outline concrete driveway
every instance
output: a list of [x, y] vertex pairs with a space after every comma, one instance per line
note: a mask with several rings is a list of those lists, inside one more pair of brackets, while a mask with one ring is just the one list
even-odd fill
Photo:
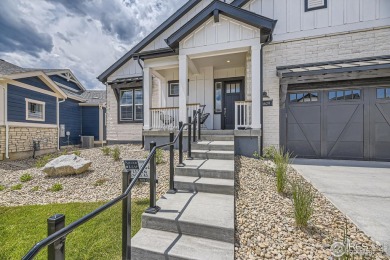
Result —
[[345, 161], [333, 160], [302, 159], [295, 159], [292, 166], [299, 172], [322, 193], [340, 210], [345, 214], [363, 231], [377, 241], [384, 245], [385, 250], [390, 256], [390, 163], [386, 162]]

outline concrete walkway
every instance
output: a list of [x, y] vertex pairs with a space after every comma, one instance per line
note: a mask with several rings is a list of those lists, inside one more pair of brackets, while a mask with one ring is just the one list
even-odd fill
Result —
[[390, 163], [386, 162], [343, 161], [335, 160], [301, 159], [295, 159], [292, 166], [299, 172], [322, 193], [340, 210], [345, 214], [364, 232], [383, 245], [386, 252], [390, 255]]

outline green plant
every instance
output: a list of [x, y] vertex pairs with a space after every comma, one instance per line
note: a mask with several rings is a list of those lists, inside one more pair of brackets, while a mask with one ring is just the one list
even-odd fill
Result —
[[277, 148], [276, 150], [276, 147], [272, 146], [268, 146], [263, 149], [263, 154], [262, 158], [265, 159], [275, 160], [274, 159], [276, 154], [279, 152]]
[[115, 161], [119, 161], [120, 159], [120, 150], [118, 146], [117, 146], [113, 149], [112, 154], [112, 156], [114, 160]]
[[289, 152], [284, 153], [283, 149], [280, 149], [275, 151], [274, 156], [275, 170], [277, 189], [278, 193], [286, 193], [286, 189], [288, 181], [288, 179], [287, 172], [290, 159], [290, 155], [291, 156]]
[[35, 165], [36, 168], [41, 168], [45, 166], [51, 159], [55, 158], [55, 156], [51, 154], [48, 154], [44, 156], [39, 158], [36, 162]]
[[23, 182], [27, 182], [31, 180], [32, 178], [32, 176], [28, 173], [23, 174], [20, 178], [20, 181]]
[[107, 156], [110, 155], [111, 151], [111, 148], [106, 146], [102, 148], [103, 155]]
[[255, 159], [260, 159], [261, 157], [259, 153], [257, 152], [259, 151], [254, 151], [253, 156]]
[[34, 192], [35, 192], [39, 190], [41, 188], [39, 186], [35, 186], [30, 190]]
[[298, 227], [307, 227], [309, 219], [311, 218], [313, 212], [313, 208], [314, 194], [311, 187], [300, 182], [293, 182], [292, 185], [292, 194], [294, 209], [294, 215], [296, 223]]
[[68, 154], [68, 150], [66, 149], [62, 151], [61, 155], [67, 155]]
[[12, 185], [11, 190], [15, 191], [16, 190], [21, 190], [23, 186], [22, 184], [17, 184], [13, 186]]
[[0, 191], [6, 190], [4, 189], [7, 188], [3, 185], [0, 185]]
[[51, 188], [47, 189], [49, 190], [47, 191], [56, 192], [63, 190], [63, 188], [62, 184], [58, 183], [54, 184], [53, 184]]
[[109, 180], [108, 178], [103, 178], [96, 180], [96, 182], [94, 184], [94, 186], [101, 186]]
[[77, 156], [80, 156], [81, 155], [81, 151], [75, 150], [77, 151], [73, 151], [73, 154]]
[[159, 148], [155, 150], [157, 151], [156, 152], [155, 156], [156, 160], [156, 164], [159, 164], [164, 163], [163, 154], [163, 150]]

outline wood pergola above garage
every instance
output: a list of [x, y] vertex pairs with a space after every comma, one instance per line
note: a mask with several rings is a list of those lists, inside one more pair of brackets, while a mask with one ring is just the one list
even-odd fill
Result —
[[289, 84], [298, 84], [329, 81], [366, 79], [369, 78], [390, 77], [390, 56], [376, 56], [357, 59], [350, 59], [315, 63], [311, 63], [288, 66], [281, 66], [277, 67], [277, 75], [280, 79], [280, 85]]

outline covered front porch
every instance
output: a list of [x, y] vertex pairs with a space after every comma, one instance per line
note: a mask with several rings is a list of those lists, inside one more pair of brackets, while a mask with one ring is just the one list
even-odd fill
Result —
[[151, 59], [145, 59], [144, 78], [144, 90], [145, 94], [144, 105], [144, 131], [169, 130], [178, 129], [179, 121], [186, 122], [193, 116], [194, 111], [201, 111], [202, 128], [209, 130], [233, 130], [260, 129], [260, 66], [259, 62], [260, 52], [260, 44], [235, 49], [188, 55], [182, 55]]

